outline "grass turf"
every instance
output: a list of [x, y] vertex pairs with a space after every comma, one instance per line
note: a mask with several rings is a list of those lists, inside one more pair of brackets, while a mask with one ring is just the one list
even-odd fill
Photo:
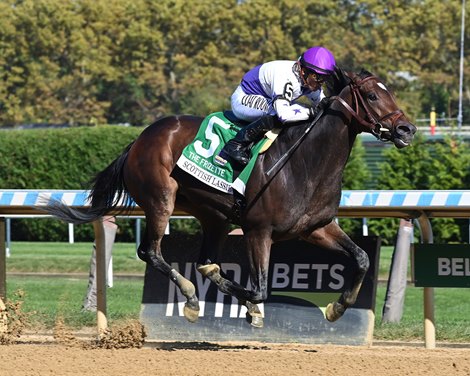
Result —
[[[13, 242], [11, 249], [11, 257], [7, 259], [7, 273], [45, 273], [41, 277], [33, 276], [9, 275], [7, 279], [7, 297], [12, 298], [15, 291], [21, 290], [25, 292], [23, 310], [30, 313], [29, 322], [32, 328], [53, 328], [57, 320], [63, 320], [65, 324], [75, 329], [86, 327], [94, 327], [96, 323], [96, 313], [82, 312], [81, 305], [87, 289], [87, 276], [92, 246], [88, 243], [41, 243]], [[115, 278], [113, 287], [108, 289], [107, 297], [108, 317], [109, 322], [131, 319], [138, 319], [140, 312], [145, 264], [135, 257], [135, 244], [127, 243], [116, 243], [113, 250], [113, 269], [116, 276], [123, 274], [134, 274], [142, 278]], [[470, 290], [462, 288], [435, 288], [435, 311], [437, 339], [441, 341], [470, 342]], [[382, 308], [386, 291], [386, 284], [380, 283], [377, 290], [376, 309], [376, 320], [374, 340], [423, 340], [423, 289], [411, 285], [407, 287], [402, 321], [398, 324], [381, 324]], [[381, 251], [379, 274], [382, 279], [387, 279], [393, 247], [383, 247]], [[46, 277], [52, 273], [80, 273], [57, 277]]]

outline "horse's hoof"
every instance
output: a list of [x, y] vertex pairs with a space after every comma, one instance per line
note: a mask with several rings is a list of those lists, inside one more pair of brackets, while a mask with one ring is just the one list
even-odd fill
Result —
[[326, 319], [330, 322], [334, 322], [339, 319], [343, 315], [345, 310], [343, 306], [340, 304], [336, 302], [332, 303], [329, 303], [326, 308], [325, 315]]
[[199, 309], [195, 309], [190, 307], [186, 304], [185, 303], [184, 310], [184, 315], [187, 320], [192, 323], [194, 323], [198, 321], [199, 313]]
[[262, 314], [257, 304], [252, 303], [249, 301], [245, 301], [241, 303], [247, 307], [246, 319], [253, 327], [262, 328], [264, 325]]
[[331, 322], [335, 321], [335, 319], [333, 317], [334, 312], [333, 311], [333, 304], [331, 303], [329, 303], [326, 308], [325, 312], [325, 316], [327, 320]]
[[263, 318], [260, 316], [251, 316], [251, 320], [250, 325], [257, 328], [263, 328], [264, 324]]
[[262, 328], [264, 325], [264, 321], [262, 315], [257, 306], [258, 305], [255, 305], [251, 306], [255, 309], [251, 310], [248, 310], [247, 314], [247, 318], [251, 326], [258, 328]]

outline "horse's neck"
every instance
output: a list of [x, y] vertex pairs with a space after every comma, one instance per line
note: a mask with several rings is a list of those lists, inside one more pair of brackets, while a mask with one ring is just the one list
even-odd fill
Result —
[[310, 155], [315, 159], [315, 149], [312, 150], [313, 147], [323, 151], [322, 158], [331, 160], [332, 164], [341, 166], [345, 165], [350, 154], [357, 135], [357, 129], [351, 125], [351, 118], [346, 115], [342, 115], [338, 116], [338, 109], [333, 105], [331, 110], [327, 110], [325, 114], [315, 126], [310, 143], [306, 148], [306, 155]]
[[[358, 133], [358, 128], [351, 124], [354, 120], [350, 114], [344, 111], [344, 109], [338, 101], [334, 101], [310, 131], [308, 135], [299, 146], [290, 159], [290, 167], [285, 172], [289, 174], [292, 171], [296, 171], [304, 179], [311, 179], [322, 171], [329, 183], [335, 182], [340, 184], [342, 174]], [[303, 134], [308, 124], [304, 126], [298, 125], [290, 135], [290, 142], [283, 144], [277, 144], [278, 151], [279, 155], [283, 155]], [[343, 99], [351, 103], [351, 97], [349, 89], [341, 93]]]
[[[342, 175], [351, 150], [354, 139], [351, 136], [347, 125], [345, 125], [343, 120], [333, 115], [325, 114], [314, 127], [292, 155], [287, 165], [281, 170], [287, 182], [293, 176], [300, 181], [304, 182], [304, 186], [307, 191], [306, 194], [316, 196], [336, 194], [341, 188]], [[300, 137], [303, 131], [300, 127], [292, 136], [290, 144], [295, 142], [295, 138]], [[281, 150], [289, 146], [284, 144], [279, 151], [282, 156]]]

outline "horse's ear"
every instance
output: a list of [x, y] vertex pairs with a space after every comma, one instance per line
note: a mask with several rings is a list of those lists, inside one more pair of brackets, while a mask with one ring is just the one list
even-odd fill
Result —
[[351, 82], [351, 78], [348, 72], [339, 67], [336, 67], [335, 70], [335, 74], [337, 75], [343, 86], [343, 87], [347, 85]]
[[347, 86], [351, 82], [351, 78], [347, 75], [349, 74], [341, 68], [336, 66], [333, 73], [330, 78], [326, 83], [326, 90], [327, 96], [339, 95], [343, 88]]
[[365, 78], [373, 75], [372, 74], [372, 73], [367, 70], [363, 68], [362, 67], [360, 74], [359, 72], [359, 76], [362, 78]]

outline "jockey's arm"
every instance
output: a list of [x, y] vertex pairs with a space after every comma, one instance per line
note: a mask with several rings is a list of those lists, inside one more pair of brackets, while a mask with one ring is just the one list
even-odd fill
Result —
[[297, 103], [292, 103], [283, 97], [279, 97], [274, 101], [273, 106], [278, 116], [279, 120], [283, 123], [287, 123], [300, 121], [309, 119], [313, 113], [312, 108], [314, 108], [320, 103], [321, 99], [325, 97], [322, 90], [321, 91], [313, 92], [306, 96], [312, 103], [313, 107], [309, 108]]
[[274, 101], [273, 106], [276, 112], [279, 119], [282, 123], [287, 123], [300, 121], [309, 119], [311, 112], [310, 108], [303, 106], [299, 104], [291, 104], [287, 99], [279, 98]]

